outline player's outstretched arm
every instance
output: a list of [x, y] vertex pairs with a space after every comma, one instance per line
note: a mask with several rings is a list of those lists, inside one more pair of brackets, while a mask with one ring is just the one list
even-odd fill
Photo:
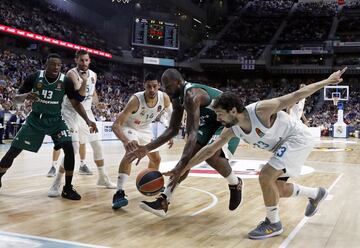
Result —
[[219, 150], [226, 144], [230, 141], [231, 138], [235, 137], [235, 135], [231, 128], [230, 129], [226, 128], [225, 128], [217, 139], [212, 143], [204, 147], [194, 155], [183, 170], [181, 174], [184, 174], [185, 172], [201, 162], [206, 160], [216, 153]]
[[256, 110], [258, 114], [263, 113], [269, 115], [274, 114], [295, 104], [299, 101], [311, 95], [322, 88], [328, 85], [341, 83], [343, 81], [342, 74], [346, 71], [347, 67], [346, 66], [343, 70], [339, 70], [333, 73], [326, 79], [306, 86], [292, 93], [279, 97], [267, 100], [260, 101], [257, 105], [257, 109]]
[[38, 100], [38, 95], [41, 93], [32, 91], [33, 85], [36, 80], [37, 74], [35, 73], [30, 75], [25, 79], [25, 80], [19, 89], [17, 93], [14, 97], [13, 101], [16, 103], [22, 103], [26, 100], [32, 101], [33, 102]]

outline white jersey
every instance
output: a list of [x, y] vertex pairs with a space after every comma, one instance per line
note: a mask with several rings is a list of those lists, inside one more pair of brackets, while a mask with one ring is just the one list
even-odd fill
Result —
[[290, 116], [295, 119], [298, 120], [300, 120], [302, 116], [304, 109], [305, 103], [305, 99], [303, 99], [301, 100], [293, 106], [290, 110]]
[[252, 144], [257, 147], [270, 151], [275, 151], [288, 139], [292, 136], [301, 133], [305, 131], [304, 126], [295, 120], [291, 118], [288, 114], [282, 111], [279, 111], [275, 120], [271, 128], [268, 128], [263, 125], [258, 118], [255, 111], [257, 103], [254, 103], [246, 106], [249, 116], [251, 123], [251, 132], [247, 134], [241, 129], [239, 125], [232, 126], [233, 133], [238, 137], [242, 139], [247, 143]]
[[129, 116], [128, 120], [125, 122], [124, 126], [136, 129], [149, 129], [150, 131], [150, 125], [160, 113], [164, 108], [165, 105], [164, 100], [164, 94], [162, 91], [158, 91], [157, 102], [155, 106], [151, 108], [146, 103], [144, 95], [144, 91], [136, 93], [133, 95], [138, 98], [139, 102], [139, 106], [137, 111]]
[[[89, 69], [87, 72], [88, 74], [88, 78], [86, 84], [86, 93], [85, 98], [81, 103], [86, 111], [90, 111], [92, 103], [94, 91], [95, 91], [96, 79], [96, 73]], [[75, 111], [69, 100], [67, 96], [65, 96], [64, 99], [62, 108], [66, 111]], [[73, 71], [78, 78], [78, 82], [74, 82], [74, 86], [75, 90], [79, 90], [81, 86], [81, 81], [82, 81], [78, 71], [77, 68], [73, 68], [69, 71]]]

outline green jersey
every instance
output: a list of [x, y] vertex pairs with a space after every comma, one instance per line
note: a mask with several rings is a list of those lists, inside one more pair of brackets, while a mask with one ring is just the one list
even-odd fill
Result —
[[39, 114], [43, 114], [51, 116], [61, 116], [61, 107], [65, 93], [70, 99], [76, 98], [76, 92], [74, 88], [73, 82], [63, 74], [60, 72], [57, 78], [49, 79], [45, 76], [45, 71], [41, 70], [33, 74], [26, 78], [25, 82], [19, 90], [19, 94], [30, 92], [30, 91], [35, 92], [40, 99], [32, 104], [32, 110]]
[[200, 84], [186, 82], [185, 84], [183, 97], [185, 97], [187, 91], [194, 88], [198, 88], [202, 89], [206, 91], [210, 99], [209, 105], [205, 106], [201, 106], [200, 109], [200, 121], [199, 125], [200, 127], [206, 124], [209, 124], [218, 126], [222, 125], [216, 120], [216, 115], [214, 111], [211, 107], [211, 103], [213, 99], [222, 94], [222, 91], [212, 87]]

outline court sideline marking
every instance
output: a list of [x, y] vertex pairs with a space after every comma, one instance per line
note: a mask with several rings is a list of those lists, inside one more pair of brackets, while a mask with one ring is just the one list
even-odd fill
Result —
[[[302, 228], [307, 222], [309, 218], [310, 217], [304, 217], [292, 231], [284, 241], [280, 244], [279, 248], [286, 248], [289, 244], [292, 241]], [[329, 192], [330, 193], [334, 187], [341, 178], [343, 175], [343, 173], [339, 175], [329, 188], [328, 190]]]

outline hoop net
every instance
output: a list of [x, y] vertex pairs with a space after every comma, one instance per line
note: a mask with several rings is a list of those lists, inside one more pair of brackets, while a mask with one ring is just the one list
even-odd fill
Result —
[[333, 92], [332, 95], [332, 99], [334, 106], [337, 106], [340, 98], [340, 93], [338, 92]]

